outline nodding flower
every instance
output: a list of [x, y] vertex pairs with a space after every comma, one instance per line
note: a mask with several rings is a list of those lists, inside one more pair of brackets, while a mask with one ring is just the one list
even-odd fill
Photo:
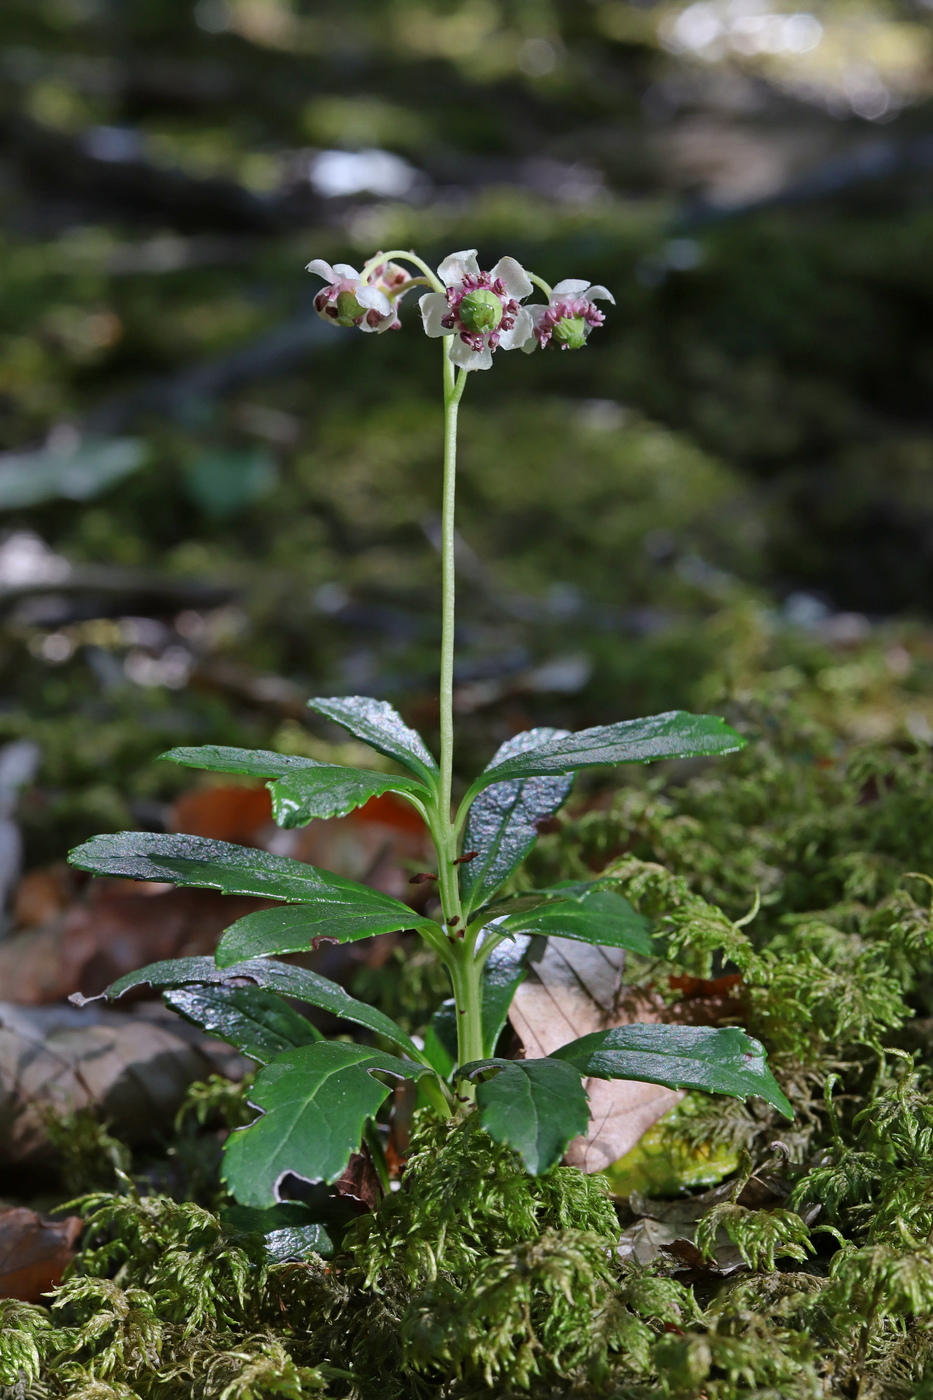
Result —
[[307, 266], [307, 270], [319, 276], [328, 284], [317, 293], [314, 299], [315, 310], [325, 320], [339, 326], [354, 326], [369, 333], [401, 328], [395, 302], [389, 299], [388, 292], [396, 291], [409, 278], [405, 271], [392, 263], [376, 266], [366, 282], [354, 268], [345, 264], [331, 265], [322, 259], [314, 259]]
[[523, 347], [530, 354], [539, 344], [543, 349], [552, 341], [564, 350], [583, 348], [592, 329], [603, 324], [605, 319], [604, 313], [593, 304], [596, 299], [606, 300], [615, 305], [614, 299], [605, 287], [574, 279], [567, 279], [554, 286], [547, 305], [531, 307], [534, 326], [533, 333]]
[[480, 270], [474, 249], [449, 255], [439, 266], [438, 273], [445, 286], [445, 293], [429, 292], [421, 298], [419, 304], [426, 334], [432, 337], [450, 336], [449, 359], [463, 370], [490, 369], [494, 350], [506, 350], [523, 347], [534, 331], [531, 312], [519, 303], [533, 291], [532, 284], [524, 270], [514, 258], [505, 256], [488, 272]]

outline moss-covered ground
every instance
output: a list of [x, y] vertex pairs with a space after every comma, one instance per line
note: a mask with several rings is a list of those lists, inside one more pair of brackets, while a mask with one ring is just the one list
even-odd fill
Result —
[[[667, 940], [671, 963], [632, 965], [629, 976], [665, 994], [673, 964], [699, 978], [740, 972], [741, 1019], [764, 1043], [797, 1115], [792, 1125], [757, 1106], [713, 1099], [678, 1127], [696, 1144], [728, 1144], [741, 1158], [735, 1193], [752, 1171], [783, 1180], [786, 1200], [757, 1210], [722, 1194], [698, 1225], [698, 1247], [725, 1231], [746, 1265], [727, 1277], [701, 1266], [682, 1274], [664, 1253], [648, 1264], [621, 1263], [615, 1247], [629, 1207], [608, 1197], [603, 1180], [562, 1166], [537, 1181], [469, 1124], [452, 1129], [420, 1117], [401, 1188], [349, 1226], [334, 1258], [278, 1262], [265, 1257], [262, 1239], [223, 1223], [226, 1205], [215, 1174], [219, 1137], [243, 1115], [240, 1097], [216, 1085], [195, 1093], [173, 1140], [132, 1160], [99, 1129], [60, 1135], [70, 1190], [82, 1190], [88, 1227], [80, 1254], [50, 1308], [4, 1303], [0, 1355], [7, 1397], [298, 1397], [570, 1396], [641, 1397], [913, 1397], [933, 1383], [929, 1322], [933, 1314], [933, 1090], [933, 919], [931, 915], [933, 766], [920, 730], [929, 644], [919, 629], [891, 629], [841, 651], [746, 602], [718, 614], [719, 658], [707, 696], [749, 735], [749, 747], [733, 761], [583, 787], [559, 829], [545, 836], [521, 880], [609, 869]], [[365, 989], [423, 1026], [431, 976], [400, 959]]]

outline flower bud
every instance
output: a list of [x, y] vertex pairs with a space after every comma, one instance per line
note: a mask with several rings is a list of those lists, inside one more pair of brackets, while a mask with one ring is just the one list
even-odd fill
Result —
[[582, 348], [586, 345], [587, 326], [583, 316], [567, 317], [558, 320], [553, 329], [553, 338], [564, 348], [577, 349]]
[[498, 329], [503, 317], [502, 299], [490, 289], [480, 288], [464, 295], [460, 301], [458, 311], [460, 321], [467, 331], [482, 334], [491, 333]]

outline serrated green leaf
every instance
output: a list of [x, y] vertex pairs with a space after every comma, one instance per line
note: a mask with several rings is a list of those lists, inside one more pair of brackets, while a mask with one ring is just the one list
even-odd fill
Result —
[[494, 901], [472, 914], [470, 922], [481, 923], [486, 927], [500, 923], [517, 915], [524, 915], [538, 909], [551, 902], [569, 900], [579, 901], [615, 882], [610, 879], [600, 879], [593, 881], [563, 881], [553, 886], [526, 891]]
[[252, 985], [236, 986], [223, 985], [215, 986], [195, 986], [167, 992], [163, 996], [164, 1003], [185, 1019], [213, 1036], [233, 1045], [243, 1054], [263, 1065], [285, 1051], [321, 1039], [321, 1033], [304, 1017], [275, 992]]
[[335, 767], [304, 756], [283, 754], [265, 750], [252, 750], [226, 746], [207, 745], [194, 747], [176, 747], [160, 755], [161, 759], [197, 769], [276, 779], [306, 769]]
[[200, 769], [264, 777], [274, 780], [267, 784], [271, 794], [274, 818], [279, 826], [289, 829], [305, 825], [312, 819], [342, 816], [389, 790], [427, 802], [432, 794], [426, 786], [414, 778], [326, 763], [300, 756], [286, 755], [264, 750], [248, 750], [223, 746], [179, 747], [160, 756], [164, 759]]
[[657, 953], [649, 933], [647, 920], [635, 911], [627, 899], [616, 893], [607, 890], [591, 892], [583, 900], [563, 899], [552, 900], [530, 911], [504, 919], [495, 926], [499, 931], [568, 938], [597, 945], [623, 948], [646, 957]]
[[311, 819], [342, 816], [363, 805], [371, 798], [391, 791], [426, 803], [432, 796], [426, 785], [414, 778], [332, 765], [322, 765], [313, 770], [295, 771], [270, 785], [275, 820], [280, 827], [290, 829], [306, 825]]
[[[470, 807], [463, 843], [464, 851], [477, 851], [475, 858], [460, 867], [460, 886], [467, 914], [495, 892], [526, 857], [538, 838], [538, 823], [552, 816], [564, 803], [572, 787], [574, 777], [561, 775], [554, 777], [535, 777], [492, 784], [477, 796]], [[537, 728], [513, 736], [500, 747], [490, 767], [538, 747], [545, 742], [567, 736], [568, 730]]]
[[255, 959], [221, 970], [210, 956], [159, 961], [122, 976], [97, 997], [85, 997], [78, 993], [70, 998], [75, 1005], [84, 1005], [104, 997], [114, 1001], [128, 991], [143, 985], [171, 989], [193, 984], [218, 985], [243, 979], [327, 1011], [340, 1019], [363, 1026], [396, 1045], [414, 1060], [423, 1062], [422, 1052], [399, 1026], [381, 1011], [351, 996], [339, 985], [309, 970], [266, 959]]
[[[527, 975], [526, 957], [532, 941], [529, 936], [518, 934], [498, 945], [488, 956], [483, 968], [481, 987], [483, 1048], [487, 1055], [494, 1055], [497, 1042], [508, 1018], [509, 1010], [516, 991]], [[499, 931], [503, 925], [498, 925], [495, 931]], [[489, 929], [487, 936], [494, 931]]]
[[529, 1173], [539, 1176], [559, 1161], [570, 1141], [587, 1130], [589, 1122], [588, 1100], [579, 1075], [574, 1068], [550, 1058], [522, 1061], [491, 1059], [464, 1066], [461, 1073], [470, 1079], [490, 1068], [498, 1072], [476, 1088], [477, 1106], [482, 1126], [498, 1142], [511, 1147], [520, 1154]]
[[335, 900], [323, 900], [319, 903], [266, 909], [245, 916], [230, 926], [220, 940], [215, 955], [218, 966], [226, 967], [246, 959], [308, 950], [316, 938], [326, 938], [341, 942], [356, 941], [379, 934], [410, 929], [421, 930], [429, 935], [439, 933], [439, 924], [416, 913], [400, 902], [367, 887], [358, 886], [369, 898], [360, 897], [345, 905]]
[[545, 743], [539, 747], [492, 764], [475, 780], [464, 801], [470, 801], [475, 793], [499, 781], [564, 774], [591, 766], [730, 753], [744, 747], [745, 740], [716, 716], [700, 716], [676, 710], [651, 717], [591, 728]]
[[308, 1181], [333, 1183], [342, 1175], [353, 1152], [358, 1150], [366, 1121], [374, 1115], [391, 1090], [371, 1075], [374, 1069], [397, 1077], [416, 1078], [432, 1070], [358, 1045], [323, 1040], [285, 1052], [259, 1071], [249, 1093], [249, 1101], [262, 1113], [250, 1126], [232, 1133], [225, 1144], [222, 1177], [240, 1203], [257, 1207], [271, 1206], [279, 1199], [278, 1190], [284, 1176], [291, 1174]]
[[794, 1113], [767, 1065], [765, 1047], [735, 1026], [720, 1029], [662, 1024], [633, 1024], [593, 1033], [561, 1047], [549, 1056], [571, 1065], [582, 1077], [638, 1080], [677, 1089], [697, 1089], [743, 1099], [753, 1094], [764, 1099], [790, 1119]]
[[243, 894], [315, 906], [322, 918], [350, 919], [355, 908], [363, 919], [401, 919], [392, 928], [412, 927], [417, 920], [403, 904], [358, 883], [299, 861], [225, 842], [195, 836], [126, 832], [95, 837], [69, 853], [69, 863], [98, 875], [115, 875], [141, 880], [169, 881], [179, 885], [213, 888], [225, 894]]
[[438, 769], [436, 761], [417, 732], [407, 726], [394, 708], [386, 702], [369, 697], [350, 696], [312, 699], [308, 703], [310, 707], [338, 724], [377, 751], [399, 762], [412, 771], [434, 791], [438, 776]]

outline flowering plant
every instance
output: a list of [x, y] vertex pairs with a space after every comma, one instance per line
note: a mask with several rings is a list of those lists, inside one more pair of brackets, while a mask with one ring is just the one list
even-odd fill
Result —
[[[386, 701], [358, 696], [313, 699], [308, 704], [405, 770], [386, 774], [270, 752], [212, 746], [175, 749], [163, 756], [175, 763], [266, 778], [277, 823], [286, 828], [345, 813], [391, 791], [415, 809], [431, 837], [437, 866], [414, 879], [436, 883], [437, 908], [424, 916], [383, 893], [293, 859], [195, 836], [138, 833], [98, 836], [71, 852], [71, 863], [87, 871], [263, 897], [276, 903], [237, 920], [225, 932], [214, 955], [153, 964], [118, 980], [105, 994], [113, 999], [144, 983], [165, 989], [165, 1001], [184, 1017], [236, 1046], [261, 1066], [250, 1094], [258, 1117], [225, 1144], [224, 1179], [242, 1205], [274, 1212], [287, 1176], [333, 1184], [364, 1140], [388, 1184], [376, 1119], [394, 1080], [416, 1080], [424, 1100], [441, 1116], [474, 1115], [491, 1137], [516, 1149], [531, 1174], [547, 1171], [589, 1122], [586, 1078], [631, 1079], [740, 1097], [759, 1095], [790, 1117], [790, 1108], [766, 1064], [763, 1048], [740, 1029], [633, 1024], [586, 1035], [539, 1059], [506, 1059], [495, 1053], [533, 939], [551, 935], [648, 954], [654, 949], [646, 923], [606, 879], [502, 895], [503, 887], [535, 844], [539, 825], [566, 802], [576, 771], [599, 765], [729, 753], [744, 743], [720, 718], [677, 711], [575, 732], [539, 727], [511, 737], [453, 805], [454, 531], [458, 406], [471, 371], [490, 368], [496, 351], [552, 345], [579, 349], [603, 318], [593, 300], [613, 300], [605, 289], [572, 279], [551, 288], [508, 256], [483, 272], [473, 251], [452, 254], [435, 271], [410, 252], [377, 254], [361, 270], [316, 260], [308, 268], [326, 282], [314, 304], [325, 320], [371, 332], [396, 327], [400, 300], [418, 286], [424, 331], [442, 341], [444, 377], [440, 750], [437, 757]], [[320, 975], [279, 960], [325, 939], [347, 942], [399, 930], [416, 930], [450, 975], [451, 1015], [441, 1011], [422, 1045], [384, 1014]], [[325, 1039], [285, 998], [303, 1001], [364, 1029], [367, 1044]], [[537, 286], [546, 304], [523, 305]]]

